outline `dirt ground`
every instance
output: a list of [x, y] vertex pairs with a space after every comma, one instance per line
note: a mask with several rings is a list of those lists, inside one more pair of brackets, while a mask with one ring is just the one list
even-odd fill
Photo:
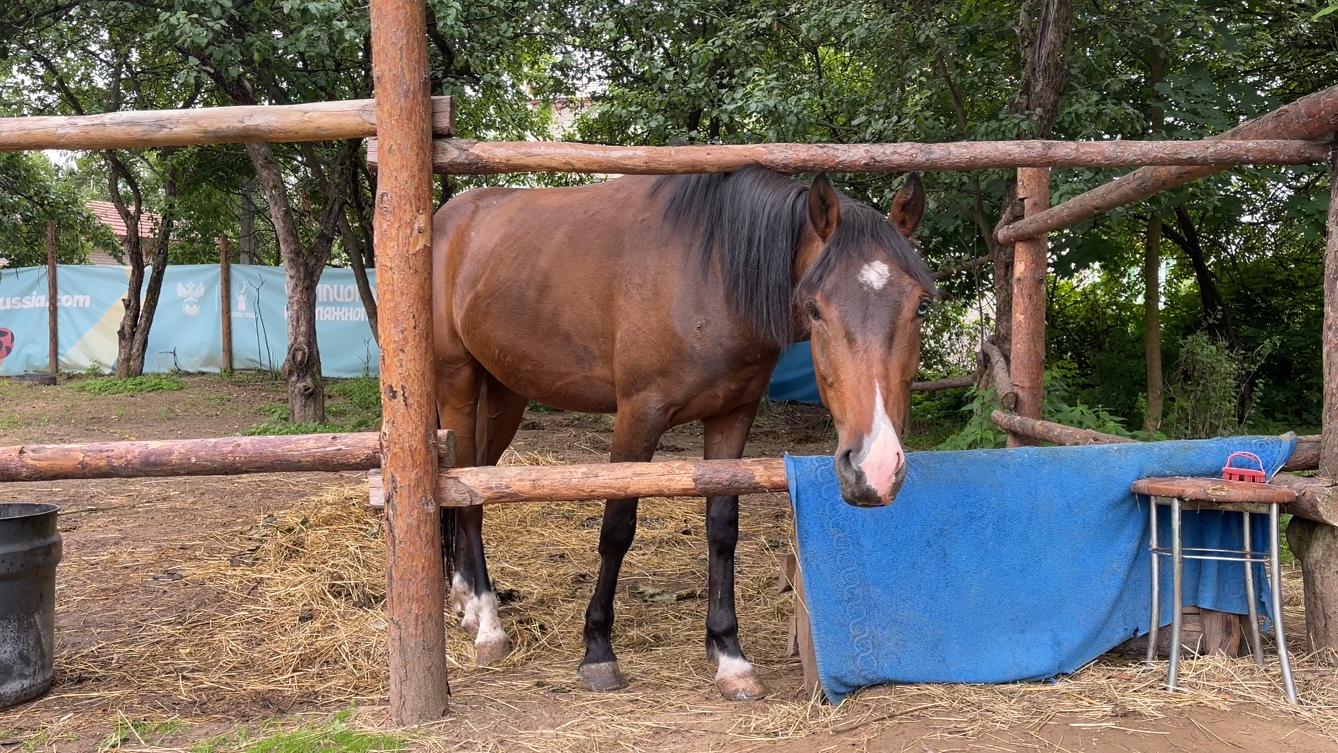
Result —
[[[639, 539], [626, 565], [615, 644], [633, 685], [617, 695], [589, 695], [574, 684], [580, 623], [596, 558], [597, 506], [565, 505], [502, 512], [489, 520], [493, 573], [504, 599], [503, 620], [518, 649], [499, 669], [475, 669], [469, 643], [451, 626], [452, 714], [446, 721], [414, 730], [389, 732], [385, 709], [384, 624], [378, 593], [380, 532], [359, 474], [293, 474], [243, 477], [9, 484], [4, 500], [60, 503], [66, 556], [59, 570], [56, 683], [50, 696], [0, 714], [0, 751], [244, 750], [275, 730], [327, 725], [334, 714], [352, 708], [347, 726], [372, 735], [393, 734], [408, 749], [474, 751], [742, 751], [765, 747], [798, 753], [875, 750], [1122, 751], [1229, 749], [1244, 751], [1338, 751], [1338, 679], [1330, 666], [1306, 653], [1295, 571], [1288, 572], [1288, 617], [1305, 707], [1293, 711], [1282, 704], [1274, 670], [1259, 672], [1248, 658], [1190, 661], [1184, 694], [1161, 691], [1162, 670], [1111, 656], [1057, 683], [998, 686], [901, 686], [869, 690], [835, 709], [801, 697], [799, 661], [783, 654], [792, 597], [775, 590], [776, 557], [785, 550], [790, 518], [781, 494], [745, 499], [739, 560], [741, 634], [773, 694], [763, 701], [733, 705], [716, 698], [701, 647], [705, 563], [699, 503], [650, 501], [643, 506]], [[187, 377], [185, 390], [135, 395], [91, 395], [66, 384], [49, 388], [1, 382], [0, 444], [231, 435], [264, 421], [282, 399], [281, 385], [270, 380]], [[531, 410], [506, 462], [529, 464], [597, 460], [607, 453], [612, 423], [608, 418]], [[831, 432], [823, 413], [803, 406], [769, 406], [758, 423], [749, 455], [828, 452]], [[660, 456], [698, 457], [702, 440], [696, 427], [682, 427], [665, 436]], [[380, 750], [330, 743], [263, 750]], [[302, 590], [318, 579], [324, 602]]]

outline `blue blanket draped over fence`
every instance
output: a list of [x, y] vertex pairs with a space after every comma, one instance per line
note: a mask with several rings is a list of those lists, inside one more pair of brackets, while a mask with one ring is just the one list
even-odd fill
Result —
[[[894, 682], [1001, 682], [1048, 679], [1074, 670], [1148, 628], [1150, 599], [1147, 500], [1136, 501], [1128, 487], [1138, 478], [1179, 475], [1217, 476], [1229, 453], [1244, 449], [1258, 454], [1272, 474], [1290, 457], [1296, 438], [1292, 435], [1093, 446], [910, 453], [907, 480], [893, 506], [875, 509], [849, 507], [840, 497], [830, 456], [785, 458], [819, 673], [827, 697], [836, 703], [859, 687]], [[1185, 562], [1185, 603], [1225, 612], [1246, 613], [1242, 565], [1235, 563]], [[1186, 513], [1185, 546], [1240, 546], [1240, 514]], [[1260, 568], [1256, 568], [1256, 593], [1266, 614], [1268, 589]], [[1162, 614], [1170, 621], [1170, 567], [1165, 567]], [[1163, 518], [1159, 531], [1169, 541], [1169, 521]]]

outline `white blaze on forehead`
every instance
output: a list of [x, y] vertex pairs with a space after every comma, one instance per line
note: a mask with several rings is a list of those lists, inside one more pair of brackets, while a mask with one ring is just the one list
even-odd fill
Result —
[[866, 263], [861, 269], [858, 276], [859, 281], [867, 288], [872, 291], [881, 290], [886, 284], [889, 278], [890, 270], [887, 264], [879, 259]]
[[886, 497], [890, 492], [898, 474], [904, 463], [904, 451], [896, 431], [886, 411], [881, 393], [881, 387], [876, 382], [872, 427], [870, 434], [865, 441], [857, 462], [868, 484], [881, 496]]

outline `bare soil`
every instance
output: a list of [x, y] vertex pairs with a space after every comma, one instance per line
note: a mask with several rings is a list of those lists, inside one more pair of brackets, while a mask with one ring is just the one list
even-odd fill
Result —
[[[1070, 685], [963, 688], [901, 686], [871, 690], [835, 710], [801, 698], [799, 661], [782, 653], [790, 595], [768, 594], [765, 582], [774, 577], [773, 550], [788, 528], [788, 509], [779, 495], [761, 495], [745, 504], [740, 578], [752, 582], [754, 596], [740, 602], [744, 640], [774, 694], [764, 701], [733, 705], [715, 697], [697, 633], [681, 626], [700, 623], [705, 603], [691, 596], [681, 604], [649, 604], [620, 594], [620, 640], [630, 646], [623, 659], [633, 686], [616, 696], [594, 696], [575, 688], [573, 657], [579, 656], [579, 615], [588, 583], [570, 583], [570, 597], [527, 612], [527, 574], [509, 565], [506, 551], [494, 551], [495, 579], [522, 592], [517, 603], [504, 606], [504, 620], [519, 644], [517, 656], [496, 670], [473, 669], [466, 644], [452, 660], [453, 712], [447, 721], [405, 733], [409, 747], [440, 750], [750, 750], [763, 747], [799, 753], [834, 751], [966, 750], [1147, 751], [1158, 750], [1335, 751], [1333, 671], [1314, 661], [1297, 672], [1308, 709], [1294, 712], [1275, 703], [1250, 703], [1250, 693], [1202, 689], [1173, 698], [1156, 688], [1160, 673], [1117, 658], [1082, 671]], [[0, 751], [189, 750], [200, 741], [243, 727], [306, 725], [354, 705], [359, 726], [385, 729], [384, 698], [353, 688], [238, 692], [183, 671], [179, 687], [146, 694], [129, 678], [153, 668], [133, 664], [144, 656], [143, 636], [197, 623], [199, 614], [228, 615], [250, 596], [212, 583], [193, 563], [227, 563], [254, 551], [254, 531], [339, 489], [357, 497], [360, 474], [292, 474], [265, 476], [9, 484], [4, 500], [60, 503], [66, 556], [59, 570], [57, 684], [47, 698], [0, 713]], [[227, 436], [263, 421], [283, 398], [282, 384], [265, 378], [228, 379], [188, 376], [185, 391], [102, 397], [71, 388], [0, 383], [7, 410], [0, 420], [0, 444]], [[514, 462], [592, 461], [605, 457], [611, 436], [612, 418], [531, 410], [514, 445]], [[674, 517], [668, 506], [647, 506], [646, 536], [657, 542], [656, 527], [683, 526], [685, 532], [667, 556], [654, 544], [628, 562], [628, 587], [654, 583], [652, 594], [703, 588], [700, 531]], [[749, 455], [830, 452], [831, 427], [822, 411], [805, 406], [769, 406], [757, 424]], [[569, 507], [553, 512], [576, 529], [593, 565], [598, 507]], [[1264, 694], [1279, 692], [1270, 674], [1256, 674], [1248, 658], [1211, 666]], [[665, 435], [661, 456], [699, 457], [700, 429], [689, 425]], [[172, 726], [149, 739], [108, 740], [116, 726], [132, 720], [171, 720]], [[1303, 618], [1293, 596], [1288, 618], [1297, 654], [1305, 654]], [[205, 639], [189, 638], [203, 656], [215, 650]], [[1114, 703], [1126, 691], [1141, 702]]]

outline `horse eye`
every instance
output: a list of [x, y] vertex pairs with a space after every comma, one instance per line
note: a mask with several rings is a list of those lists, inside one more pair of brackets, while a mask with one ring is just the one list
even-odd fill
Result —
[[810, 299], [805, 304], [805, 309], [807, 314], [812, 320], [817, 321], [821, 319], [820, 313], [814, 301]]
[[917, 316], [922, 317], [926, 315], [930, 307], [930, 301], [927, 299], [922, 299], [919, 304], [917, 310]]

